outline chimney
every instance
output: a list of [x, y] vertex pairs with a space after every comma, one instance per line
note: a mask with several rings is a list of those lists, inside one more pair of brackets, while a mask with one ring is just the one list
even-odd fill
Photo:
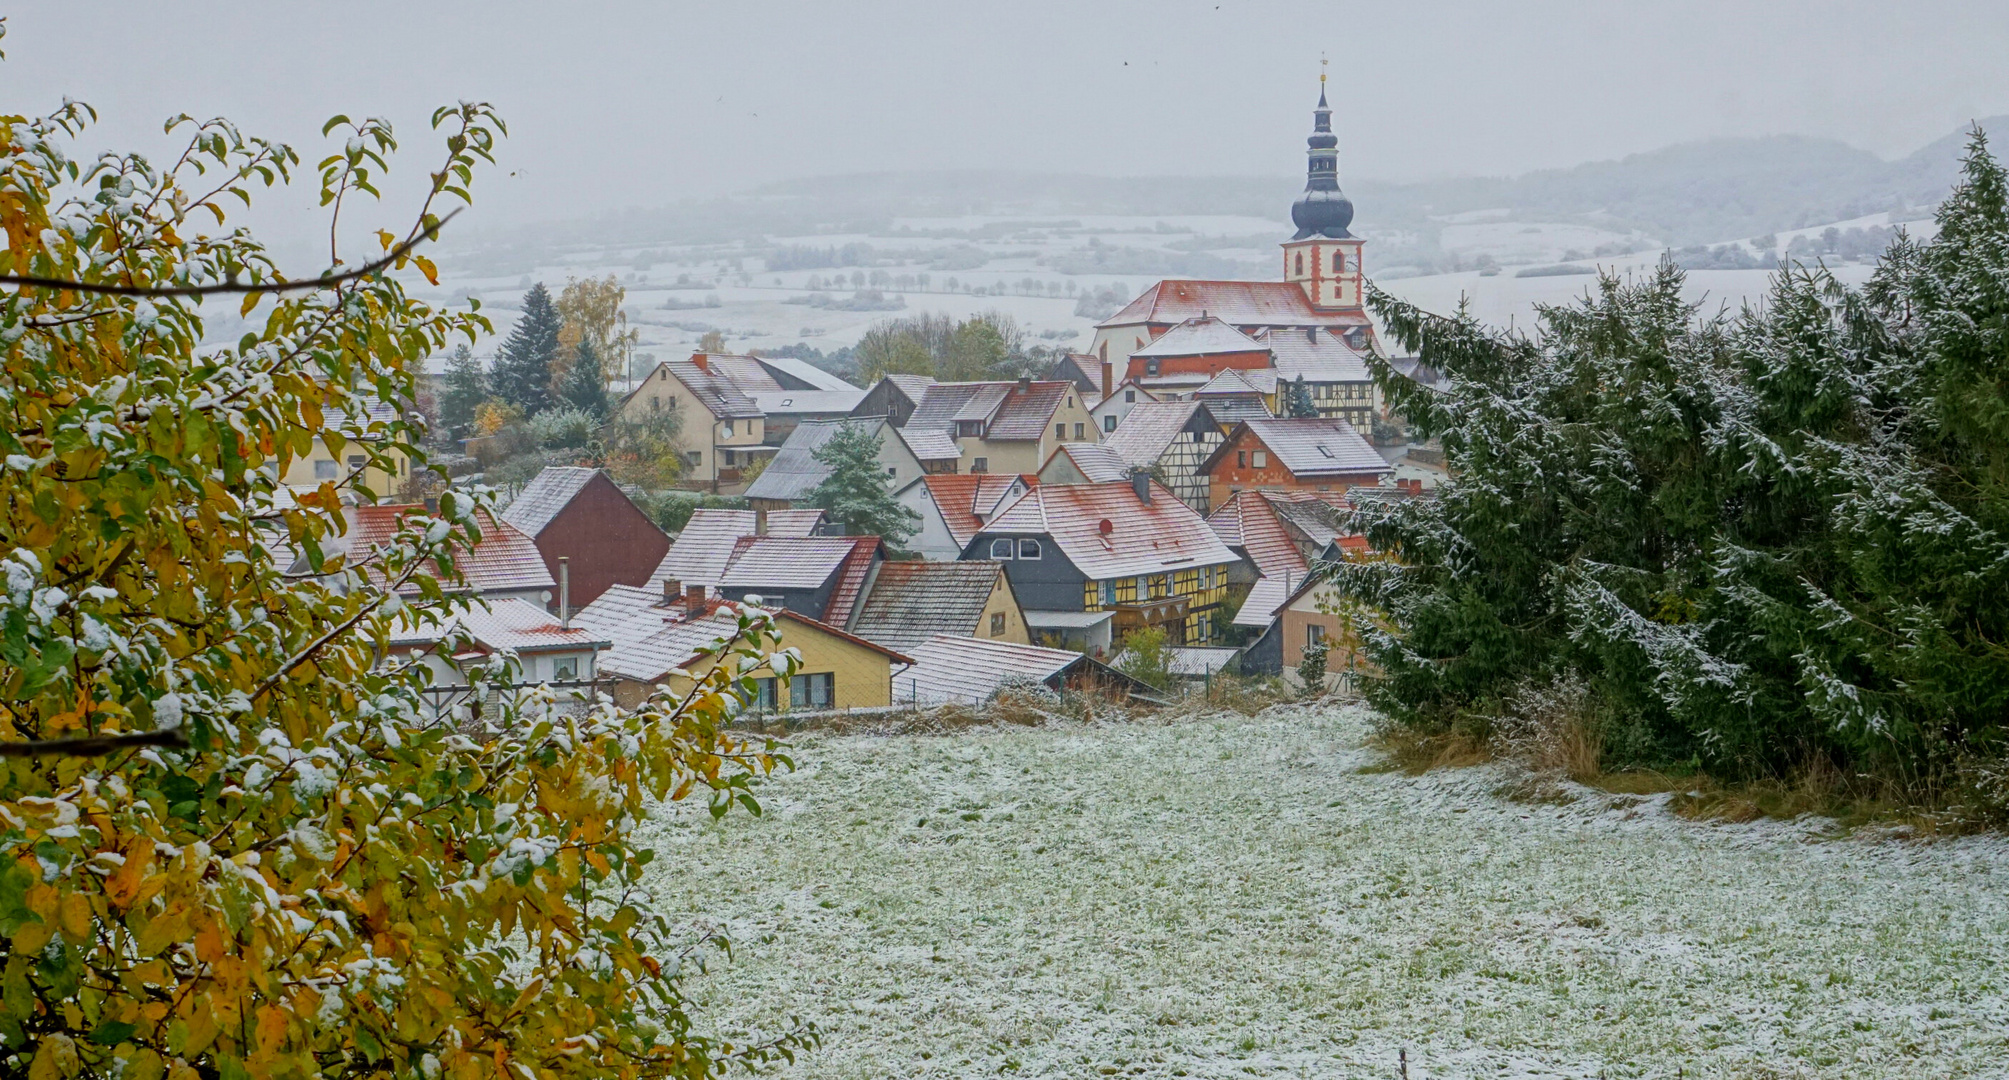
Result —
[[1101, 362], [1101, 387], [1102, 395], [1105, 400], [1113, 397], [1113, 365], [1106, 357], [1106, 347]]
[[705, 585], [692, 583], [685, 586], [684, 598], [687, 606], [694, 610], [702, 605], [705, 601], [706, 589]]
[[1308, 342], [1315, 345], [1318, 340], [1316, 327], [1306, 327], [1306, 333]]
[[559, 556], [559, 590], [560, 624], [561, 630], [569, 630], [569, 556]]
[[761, 537], [768, 535], [768, 511], [764, 508], [754, 510], [755, 519], [754, 536]]
[[709, 372], [709, 358], [707, 354], [701, 352], [692, 354], [691, 361], [700, 371]]
[[1149, 474], [1142, 470], [1137, 470], [1129, 474], [1133, 490], [1141, 502], [1148, 506], [1151, 502], [1150, 481]]
[[1029, 375], [1021, 375], [1018, 380], [1017, 392], [1023, 393], [1029, 390], [1032, 381]]
[[683, 586], [679, 579], [664, 579], [662, 591], [662, 596], [664, 604], [672, 604], [681, 599]]

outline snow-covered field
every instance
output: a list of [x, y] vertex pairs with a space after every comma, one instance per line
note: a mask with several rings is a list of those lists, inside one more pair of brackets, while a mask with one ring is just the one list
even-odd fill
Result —
[[1393, 1077], [1403, 1048], [1413, 1077], [1972, 1077], [2009, 1075], [2009, 844], [1993, 839], [1923, 842], [1825, 835], [1818, 822], [1704, 826], [1674, 819], [1653, 800], [1588, 795], [1563, 805], [1514, 803], [1492, 793], [1508, 776], [1497, 766], [1411, 776], [1373, 771], [1360, 711], [1283, 708], [1265, 714], [1151, 724], [971, 731], [943, 737], [802, 736], [799, 772], [765, 788], [766, 816], [711, 821], [701, 805], [665, 810], [654, 836], [672, 865], [706, 869], [655, 882], [668, 906], [724, 920], [738, 945], [692, 984], [708, 1027], [727, 1033], [778, 1032], [793, 1014], [817, 1022], [829, 1042], [782, 1074], [817, 1078], [1018, 1076]]

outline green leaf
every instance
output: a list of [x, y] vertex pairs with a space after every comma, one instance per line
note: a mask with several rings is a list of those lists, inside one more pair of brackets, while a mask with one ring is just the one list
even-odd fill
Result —
[[98, 1025], [89, 1035], [90, 1041], [106, 1046], [115, 1046], [129, 1037], [137, 1030], [137, 1025], [124, 1021], [108, 1020]]

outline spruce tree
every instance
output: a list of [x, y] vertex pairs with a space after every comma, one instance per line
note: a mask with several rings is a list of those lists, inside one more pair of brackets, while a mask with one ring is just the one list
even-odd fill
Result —
[[1300, 374], [1295, 380], [1284, 384], [1285, 388], [1283, 413], [1286, 418], [1317, 418], [1319, 414], [1304, 376]]
[[553, 363], [556, 358], [561, 321], [548, 290], [540, 281], [525, 294], [522, 314], [501, 347], [491, 375], [491, 387], [497, 397], [520, 408], [526, 416], [532, 416], [553, 404], [550, 388]]
[[611, 410], [601, 361], [590, 342], [581, 340], [577, 346], [573, 360], [559, 388], [561, 404], [575, 408], [591, 416], [596, 420], [604, 420]]
[[488, 396], [485, 374], [480, 363], [466, 344], [460, 344], [448, 361], [443, 391], [440, 397], [441, 420], [447, 436], [454, 438], [466, 438], [472, 433], [476, 409]]
[[871, 424], [845, 424], [822, 446], [811, 453], [814, 460], [831, 468], [830, 474], [807, 496], [807, 504], [825, 510], [833, 520], [844, 524], [851, 535], [879, 535], [888, 547], [899, 551], [918, 530], [921, 521], [915, 513], [894, 498], [885, 469], [879, 462], [880, 441]]

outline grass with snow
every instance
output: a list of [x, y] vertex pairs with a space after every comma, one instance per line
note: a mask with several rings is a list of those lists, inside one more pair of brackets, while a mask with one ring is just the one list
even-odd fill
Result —
[[654, 882], [669, 907], [725, 921], [736, 951], [690, 982], [705, 1024], [725, 1034], [779, 1032], [793, 1015], [817, 1022], [829, 1041], [783, 1074], [798, 1077], [1022, 1076], [1392, 1077], [1402, 1047], [1413, 1077], [1923, 1077], [2004, 1076], [2009, 1066], [2009, 846], [1989, 837], [1930, 843], [1823, 838], [1818, 822], [1697, 825], [1674, 819], [1658, 800], [1588, 793], [1562, 805], [1514, 803], [1493, 794], [1509, 778], [1500, 765], [1408, 776], [1375, 770], [1363, 712], [1283, 707], [1257, 718], [967, 731], [943, 737], [805, 736], [796, 741], [800, 771], [763, 789], [767, 815], [712, 822], [701, 806], [664, 809], [653, 836], [715, 872]]

